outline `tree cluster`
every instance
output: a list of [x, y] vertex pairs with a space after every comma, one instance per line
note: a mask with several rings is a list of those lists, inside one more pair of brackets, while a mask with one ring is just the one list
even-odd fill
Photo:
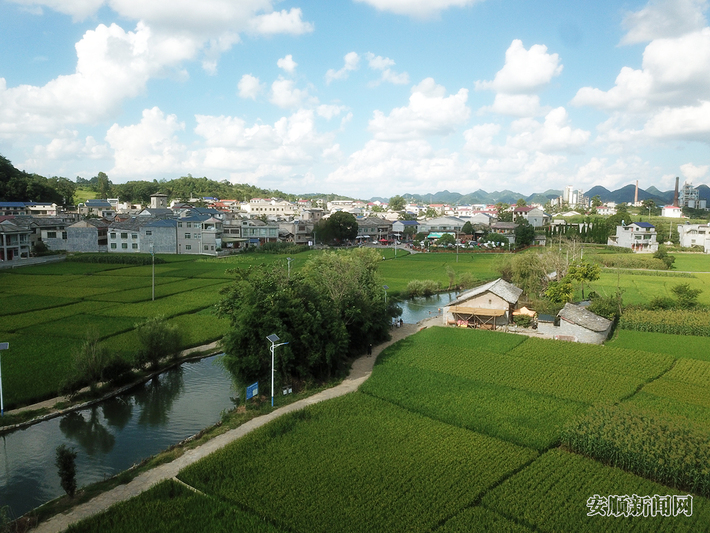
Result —
[[321, 242], [328, 243], [340, 243], [355, 239], [358, 232], [358, 224], [354, 215], [343, 211], [338, 211], [327, 218], [319, 221], [315, 227], [315, 231], [318, 238]]
[[0, 201], [17, 201], [21, 202], [28, 201], [55, 203], [59, 205], [72, 205], [76, 186], [71, 180], [61, 177], [46, 178], [37, 174], [30, 174], [15, 168], [9, 160], [0, 155]]
[[382, 284], [377, 273], [377, 265], [382, 256], [372, 249], [361, 248], [344, 253], [325, 253], [308, 261], [301, 270], [288, 276], [283, 265], [259, 266], [231, 271], [236, 277], [235, 282], [223, 291], [224, 297], [218, 305], [219, 315], [230, 319], [231, 328], [222, 340], [226, 366], [240, 383], [269, 379], [271, 366], [268, 335], [275, 334], [289, 344], [279, 347], [275, 362], [276, 372], [280, 379], [299, 380], [324, 380], [345, 374], [350, 356], [364, 352], [368, 345], [386, 339], [392, 318], [402, 311], [391, 301], [387, 305]]

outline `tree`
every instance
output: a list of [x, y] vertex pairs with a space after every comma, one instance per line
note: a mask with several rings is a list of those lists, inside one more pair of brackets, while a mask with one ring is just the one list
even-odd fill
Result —
[[340, 211], [333, 214], [329, 217], [318, 222], [316, 226], [316, 232], [324, 242], [335, 242], [339, 243], [347, 240], [351, 240], [357, 238], [358, 228], [358, 224], [354, 215], [343, 211]]
[[69, 449], [63, 444], [56, 448], [55, 465], [57, 466], [60, 479], [61, 486], [72, 499], [76, 491], [76, 469], [75, 462], [77, 454], [73, 449]]
[[177, 325], [173, 324], [169, 324], [163, 316], [158, 316], [136, 325], [136, 332], [140, 346], [137, 356], [137, 362], [141, 365], [147, 364], [154, 367], [159, 363], [160, 359], [168, 355], [177, 355], [180, 347], [181, 339], [180, 332]]
[[95, 190], [99, 198], [106, 199], [110, 193], [111, 183], [107, 175], [103, 172], [99, 172], [96, 177], [96, 181]]
[[48, 183], [63, 199], [62, 206], [69, 206], [74, 204], [74, 196], [76, 192], [76, 184], [67, 178], [54, 176], [56, 177], [49, 178]]
[[527, 204], [525, 200], [526, 199], [520, 198], [516, 201], [516, 207], [525, 207]]
[[100, 343], [99, 332], [93, 329], [87, 332], [87, 337], [78, 350], [74, 354], [73, 368], [75, 376], [73, 380], [75, 385], [78, 389], [81, 383], [88, 382], [92, 390], [98, 382], [102, 381], [104, 370], [111, 361], [112, 357], [108, 349]]
[[436, 244], [440, 246], [443, 246], [454, 245], [456, 242], [454, 235], [448, 233], [444, 233], [438, 240], [437, 238]]
[[591, 206], [595, 208], [600, 206], [602, 205], [602, 201], [599, 195], [595, 195], [592, 199], [591, 202]]
[[599, 265], [595, 263], [594, 264], [584, 261], [578, 261], [569, 266], [567, 276], [571, 279], [580, 283], [581, 283], [582, 299], [584, 299], [584, 281], [590, 282], [598, 280], [601, 273], [601, 269]]
[[670, 269], [675, 261], [675, 257], [669, 254], [665, 245], [662, 244], [658, 246], [658, 250], [654, 253], [653, 257], [657, 259], [661, 259], [665, 264], [667, 269]]
[[472, 235], [474, 234], [474, 230], [472, 225], [470, 221], [466, 221], [463, 226], [461, 231], [466, 235]]
[[550, 282], [546, 291], [545, 294], [550, 301], [554, 303], [565, 303], [571, 301], [574, 294], [574, 288], [569, 278], [563, 278], [562, 280], [555, 282]]
[[227, 288], [218, 306], [218, 315], [229, 318], [231, 326], [222, 341], [226, 366], [240, 382], [246, 383], [270, 377], [271, 363], [266, 336], [275, 333], [287, 344], [280, 349], [276, 360], [276, 372], [282, 379], [323, 380], [342, 375], [347, 371], [349, 357], [366, 349], [369, 344], [387, 338], [392, 316], [396, 316], [399, 309], [391, 299], [387, 303], [376, 268], [382, 257], [376, 250], [361, 248], [345, 253], [324, 253], [308, 261], [301, 270], [288, 277], [284, 265], [260, 266], [230, 271], [236, 276], [235, 282]]
[[692, 289], [688, 283], [681, 283], [683, 284], [678, 284], [671, 288], [671, 292], [676, 296], [678, 307], [685, 309], [691, 309], [697, 305], [697, 299], [702, 290], [700, 289]]
[[425, 216], [427, 218], [434, 218], [438, 216], [438, 214], [436, 210], [430, 207], [428, 207], [426, 211]]
[[396, 196], [391, 197], [388, 205], [390, 210], [395, 211], [400, 211], [404, 209], [406, 205], [406, 201], [403, 197], [399, 195], [394, 195]]
[[533, 243], [535, 236], [535, 232], [534, 228], [530, 223], [525, 220], [520, 220], [518, 224], [515, 229], [515, 234], [516, 246], [521, 247], [529, 245]]
[[490, 232], [486, 237], [486, 242], [498, 244], [506, 246], [510, 243], [509, 239], [503, 235], [498, 233]]

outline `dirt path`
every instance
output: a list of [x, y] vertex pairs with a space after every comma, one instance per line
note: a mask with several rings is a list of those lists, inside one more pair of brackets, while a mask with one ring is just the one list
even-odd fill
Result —
[[266, 415], [250, 420], [241, 426], [216, 437], [196, 448], [187, 451], [180, 457], [169, 463], [161, 465], [141, 474], [128, 483], [101, 494], [88, 502], [78, 506], [63, 514], [57, 515], [39, 525], [33, 531], [37, 533], [57, 533], [64, 530], [73, 523], [100, 513], [112, 505], [138, 495], [163, 480], [174, 478], [184, 468], [220, 449], [257, 428], [262, 426], [282, 415], [322, 401], [338, 397], [354, 391], [370, 376], [377, 357], [382, 350], [394, 343], [426, 327], [440, 324], [440, 318], [434, 318], [416, 324], [405, 324], [403, 327], [392, 329], [392, 340], [374, 347], [372, 356], [363, 356], [354, 361], [349, 375], [338, 385], [307, 398], [277, 409]]

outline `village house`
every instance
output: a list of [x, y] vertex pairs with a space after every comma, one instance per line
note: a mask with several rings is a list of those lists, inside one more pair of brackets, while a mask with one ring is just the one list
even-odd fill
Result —
[[519, 288], [500, 278], [496, 280], [462, 293], [457, 300], [448, 306], [444, 307], [443, 317], [444, 325], [455, 325], [461, 327], [492, 329], [507, 325], [512, 319], [512, 314], [523, 291]]
[[94, 218], [79, 221], [67, 227], [67, 243], [66, 250], [69, 252], [106, 252], [108, 249], [108, 229], [110, 222], [104, 219], [92, 219]]
[[710, 225], [706, 224], [685, 224], [677, 226], [680, 243], [681, 246], [689, 248], [695, 246], [702, 247], [705, 253], [710, 253]]
[[558, 318], [552, 323], [545, 321], [538, 321], [538, 332], [551, 336], [557, 339], [590, 344], [602, 344], [608, 337], [611, 330], [612, 322], [604, 317], [599, 316], [585, 308], [568, 302], [558, 314]]
[[638, 253], [655, 253], [658, 249], [657, 236], [655, 226], [647, 222], [633, 222], [632, 224], [616, 226], [616, 235], [610, 236], [607, 243], [608, 245], [629, 248]]
[[30, 254], [30, 238], [31, 230], [21, 227], [8, 219], [0, 221], [0, 261], [11, 261], [23, 258], [29, 258]]

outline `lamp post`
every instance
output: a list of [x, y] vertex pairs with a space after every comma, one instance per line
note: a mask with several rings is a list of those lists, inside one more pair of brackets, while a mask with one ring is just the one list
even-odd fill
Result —
[[287, 257], [288, 274], [288, 278], [290, 281], [291, 263], [293, 260], [293, 258], [289, 257]]
[[385, 304], [387, 304], [387, 290], [390, 288], [386, 285], [383, 285], [383, 288], [385, 292]]
[[152, 258], [152, 301], [156, 300], [155, 299], [155, 273], [154, 252], [154, 245], [151, 241], [150, 246], [150, 251]]
[[287, 342], [276, 344], [280, 339], [275, 333], [270, 335], [265, 338], [271, 342], [270, 350], [271, 354], [271, 405], [273, 408], [274, 402], [274, 352], [276, 347], [288, 344]]
[[[4, 416], [4, 403], [2, 390], [2, 386], [1, 367], [0, 370], [0, 416]], [[0, 343], [0, 351], [9, 349], [9, 343], [7, 342], [4, 342]]]

